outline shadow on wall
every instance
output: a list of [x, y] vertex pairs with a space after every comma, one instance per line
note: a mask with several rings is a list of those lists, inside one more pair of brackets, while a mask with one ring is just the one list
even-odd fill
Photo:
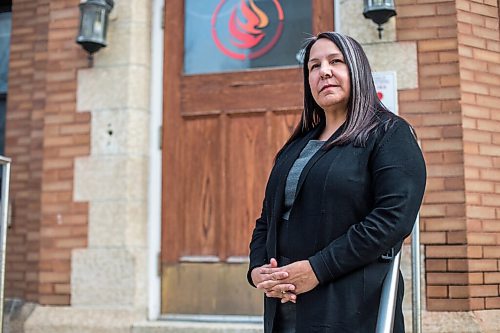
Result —
[[3, 333], [24, 333], [24, 323], [33, 311], [36, 305], [33, 303], [27, 303], [20, 299], [6, 299], [4, 307], [4, 318]]

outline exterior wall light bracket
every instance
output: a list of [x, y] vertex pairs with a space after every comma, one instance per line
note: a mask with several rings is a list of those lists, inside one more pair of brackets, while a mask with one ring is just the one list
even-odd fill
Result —
[[365, 18], [368, 18], [375, 22], [378, 26], [379, 38], [380, 40], [382, 37], [382, 33], [383, 29], [382, 25], [386, 23], [391, 16], [396, 16], [396, 12], [394, 4], [394, 0], [364, 0], [364, 9], [363, 14]]
[[109, 15], [114, 5], [114, 0], [84, 0], [79, 4], [80, 12], [80, 22], [78, 36], [75, 41], [83, 47], [89, 54], [89, 59], [92, 60], [92, 55], [101, 48], [107, 46], [106, 36], [109, 19]]

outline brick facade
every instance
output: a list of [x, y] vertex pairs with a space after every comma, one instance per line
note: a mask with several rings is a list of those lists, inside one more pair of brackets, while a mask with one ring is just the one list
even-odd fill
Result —
[[417, 41], [419, 69], [419, 89], [399, 92], [401, 114], [415, 126], [419, 135], [428, 167], [428, 183], [421, 214], [422, 241], [425, 245], [427, 293], [427, 309], [456, 311], [500, 308], [499, 295], [500, 223], [500, 174], [498, 170], [500, 158], [499, 133], [500, 129], [499, 66], [498, 1], [442, 1], [396, 0], [398, 14], [397, 23], [397, 40]]
[[[399, 110], [417, 129], [428, 167], [428, 183], [421, 214], [422, 241], [425, 245], [427, 310], [455, 310], [500, 309], [500, 111], [499, 10], [498, 0], [439, 0], [397, 0], [397, 40], [417, 42], [419, 89], [399, 91]], [[43, 304], [71, 304], [71, 250], [87, 246], [88, 204], [73, 200], [75, 157], [88, 155], [90, 151], [90, 112], [76, 113], [77, 70], [88, 66], [86, 55], [74, 42], [77, 32], [79, 0], [16, 0], [13, 4], [13, 12], [6, 135], [6, 155], [13, 158], [11, 185], [11, 195], [14, 206], [12, 227], [9, 231], [6, 291], [7, 297], [16, 297]]]
[[88, 210], [87, 204], [73, 202], [73, 168], [75, 157], [88, 155], [90, 148], [90, 113], [76, 113], [76, 103], [77, 69], [88, 66], [86, 55], [74, 42], [78, 27], [78, 0], [19, 0], [13, 2], [11, 50], [9, 73], [9, 94], [6, 119], [6, 155], [13, 158], [11, 185], [13, 208], [12, 226], [9, 230], [6, 285], [6, 297], [17, 297], [42, 304], [70, 304], [71, 249], [86, 247]]
[[458, 52], [459, 56], [464, 152], [464, 175], [466, 195], [466, 215], [467, 231], [466, 238], [470, 253], [457, 269], [463, 269], [477, 277], [477, 283], [469, 282], [469, 286], [460, 286], [450, 290], [450, 297], [469, 297], [471, 309], [500, 309], [500, 282], [500, 64], [499, 9], [498, 1], [457, 1]]

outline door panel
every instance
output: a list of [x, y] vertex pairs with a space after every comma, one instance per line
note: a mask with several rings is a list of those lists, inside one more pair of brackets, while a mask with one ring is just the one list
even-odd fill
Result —
[[246, 113], [228, 117], [229, 119], [227, 147], [228, 154], [226, 159], [227, 167], [226, 179], [230, 182], [226, 184], [225, 194], [226, 198], [226, 244], [227, 254], [231, 256], [247, 256], [249, 239], [253, 227], [250, 221], [255, 220], [261, 208], [264, 185], [263, 179], [267, 178], [267, 171], [262, 167], [270, 165], [267, 143], [267, 122], [265, 114], [261, 113], [250, 114]]
[[210, 116], [208, 117], [192, 117], [185, 120], [182, 127], [183, 131], [182, 137], [177, 139], [183, 143], [183, 171], [179, 178], [175, 192], [183, 194], [185, 209], [178, 214], [184, 218], [175, 222], [184, 224], [184, 244], [180, 256], [200, 255], [205, 256], [218, 254], [216, 233], [218, 229], [220, 210], [220, 197], [219, 192], [221, 188], [220, 180], [221, 176], [220, 171], [221, 160], [220, 143], [220, 121], [218, 117]]
[[[298, 66], [254, 69], [237, 72], [195, 75], [183, 75], [184, 1], [165, 1], [165, 31], [163, 139], [162, 229], [162, 313], [238, 314], [257, 315], [262, 313], [262, 294], [247, 285], [246, 278], [248, 247], [255, 220], [260, 214], [265, 184], [275, 154], [290, 135], [299, 119], [302, 106], [302, 73]], [[313, 0], [312, 4], [313, 16], [312, 31], [331, 30], [333, 26], [333, 1]], [[285, 11], [284, 29], [287, 28]]]

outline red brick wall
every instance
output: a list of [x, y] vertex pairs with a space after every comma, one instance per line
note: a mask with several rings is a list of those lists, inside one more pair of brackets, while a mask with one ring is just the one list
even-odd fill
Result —
[[[495, 44], [492, 32], [479, 27], [475, 30], [490, 37], [490, 48], [497, 47], [496, 52], [487, 53], [482, 50], [465, 57], [462, 44], [468, 42], [472, 36], [463, 34], [461, 1], [397, 0], [397, 36], [400, 41], [417, 41], [419, 89], [400, 92], [399, 98], [401, 114], [415, 126], [420, 137], [428, 169], [428, 182], [421, 213], [422, 241], [425, 245], [427, 308], [431, 310], [468, 310], [490, 308], [498, 308], [499, 274], [489, 273], [498, 270], [500, 238], [498, 234], [498, 203], [494, 207], [495, 190], [499, 193], [498, 172], [493, 169], [499, 162], [498, 139], [493, 132], [495, 127], [500, 131], [498, 120], [498, 108], [495, 122], [490, 94], [498, 94], [489, 75], [489, 83], [475, 84], [476, 79], [471, 72], [477, 70], [477, 66], [484, 68], [488, 67], [480, 57], [498, 57], [498, 29]], [[475, 6], [488, 7], [490, 15], [495, 11], [498, 19], [498, 7], [476, 3], [483, 1], [475, 1]], [[482, 105], [478, 101], [488, 101], [489, 108]], [[482, 194], [481, 184], [489, 189]], [[483, 147], [481, 152], [478, 140], [482, 140]], [[489, 283], [484, 279], [489, 275]], [[495, 299], [497, 306], [492, 306]]]
[[26, 0], [13, 2], [12, 14], [13, 20], [12, 30], [6, 134], [6, 155], [13, 158], [12, 169], [11, 196], [14, 202], [13, 223], [8, 235], [6, 297], [18, 297], [43, 304], [70, 304], [70, 289], [71, 249], [86, 247], [88, 210], [87, 203], [73, 203], [73, 167], [75, 157], [88, 155], [90, 136], [90, 113], [76, 113], [76, 81], [77, 69], [88, 66], [85, 53], [74, 43], [78, 27], [78, 0]]
[[[469, 1], [397, 0], [397, 36], [399, 41], [417, 41], [419, 89], [399, 91], [400, 113], [415, 126], [420, 137], [428, 168], [428, 186], [421, 213], [422, 242], [426, 245], [427, 308], [431, 310], [462, 310], [500, 308], [499, 286], [500, 282], [500, 107], [499, 66], [498, 0]], [[13, 158], [11, 191], [14, 204], [13, 226], [9, 231], [6, 293], [8, 297], [19, 297], [44, 304], [70, 304], [70, 286], [71, 250], [86, 246], [88, 210], [87, 204], [73, 202], [73, 169], [75, 157], [89, 154], [90, 126], [90, 113], [76, 113], [76, 70], [87, 66], [86, 55], [74, 42], [77, 31], [79, 0], [15, 0], [13, 6], [13, 21], [10, 64], [6, 140], [6, 155]]]
[[466, 260], [460, 259], [454, 262], [456, 270], [466, 270], [470, 275], [474, 275], [474, 282], [470, 278], [468, 286], [458, 286], [450, 287], [450, 297], [470, 297], [471, 309], [500, 309], [500, 303], [500, 181], [500, 58], [499, 15], [498, 0], [471, 1], [458, 0], [457, 5], [458, 42], [464, 146], [464, 174], [466, 194], [466, 206], [467, 240], [470, 250]]
[[48, 21], [47, 17], [48, 1], [26, 1], [14, 1], [9, 70], [9, 91], [6, 118], [6, 137], [5, 154], [13, 159], [10, 189], [13, 203], [13, 226], [8, 231], [8, 239], [6, 277], [6, 297], [21, 297], [30, 301], [38, 301], [38, 276], [40, 210], [42, 155], [42, 138], [45, 86], [44, 88], [46, 62], [43, 56], [46, 52]]

